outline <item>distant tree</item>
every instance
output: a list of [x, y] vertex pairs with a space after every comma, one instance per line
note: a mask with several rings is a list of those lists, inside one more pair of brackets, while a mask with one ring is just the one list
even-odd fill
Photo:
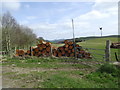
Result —
[[37, 41], [36, 40], [37, 44], [38, 44], [40, 40], [46, 41], [42, 38], [44, 37], [39, 37], [36, 39]]
[[28, 28], [30, 27], [25, 26], [21, 26], [22, 34], [23, 32], [21, 42], [22, 45], [31, 46], [36, 42], [36, 36], [33, 32], [32, 29]]
[[37, 40], [44, 40], [43, 37], [38, 37]]
[[2, 50], [9, 52], [9, 56], [11, 52], [11, 50], [12, 50], [16, 48], [22, 48], [30, 46], [36, 42], [36, 36], [30, 28], [26, 26], [22, 26], [18, 24], [14, 17], [12, 16], [11, 15], [8, 11], [7, 13], [4, 13], [2, 17], [1, 24], [2, 22]]
[[13, 45], [12, 41], [14, 34], [14, 30], [16, 29], [17, 23], [15, 19], [13, 18], [9, 12], [5, 13], [2, 17], [2, 45], [3, 49], [5, 49], [9, 54], [10, 55], [11, 55], [12, 43]]
[[0, 51], [2, 51], [2, 16], [0, 14]]

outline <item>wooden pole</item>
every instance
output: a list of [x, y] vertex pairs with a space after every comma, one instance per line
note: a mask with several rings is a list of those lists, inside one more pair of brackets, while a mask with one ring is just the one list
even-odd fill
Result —
[[30, 46], [30, 53], [32, 57], [33, 55], [32, 50], [32, 46]]
[[7, 39], [8, 35], [7, 37], [7, 31], [6, 30], [5, 35], [6, 47], [6, 51], [8, 55], [8, 37]]
[[110, 61], [110, 40], [107, 40], [106, 43], [105, 56], [105, 58], [107, 62]]
[[53, 50], [52, 52], [52, 46], [50, 46], [50, 55], [52, 58], [52, 54]]
[[16, 44], [14, 50], [15, 50], [14, 52], [16, 55], [16, 48], [17, 50], [16, 46]]
[[9, 56], [12, 57], [12, 52], [11, 45], [10, 34], [9, 32], [8, 38], [9, 50]]
[[115, 54], [116, 61], [118, 61], [119, 62], [116, 51]]
[[74, 49], [74, 54], [75, 58], [77, 58], [76, 53], [75, 41], [74, 28], [74, 22], [72, 18], [72, 23], [73, 33], [73, 37]]

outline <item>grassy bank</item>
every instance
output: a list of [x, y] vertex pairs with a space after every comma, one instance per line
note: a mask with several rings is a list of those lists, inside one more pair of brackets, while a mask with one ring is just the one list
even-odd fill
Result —
[[115, 66], [109, 64], [105, 65], [106, 64], [90, 61], [79, 61], [79, 63], [72, 62], [70, 61], [74, 61], [72, 59], [68, 59], [52, 58], [37, 58], [33, 59], [28, 59], [24, 60], [12, 59], [7, 60], [2, 64], [3, 68], [3, 87], [8, 87], [17, 88], [15, 87], [24, 88], [118, 88], [118, 74], [118, 68]]

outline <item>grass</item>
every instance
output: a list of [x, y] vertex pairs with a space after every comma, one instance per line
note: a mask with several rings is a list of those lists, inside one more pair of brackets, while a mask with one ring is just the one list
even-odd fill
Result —
[[[106, 40], [110, 40], [112, 44], [113, 41], [114, 42], [118, 42], [119, 40], [117, 39], [120, 39], [120, 38], [114, 37], [107, 37], [103, 38], [99, 38], [89, 39], [84, 42], [79, 42], [78, 44], [84, 48], [90, 48], [101, 49], [105, 49], [106, 45]], [[91, 54], [93, 57], [93, 59], [102, 61], [105, 60], [104, 56], [103, 55], [105, 55], [105, 51], [103, 50], [85, 50], [92, 53]], [[118, 55], [118, 49], [112, 49], [111, 47], [111, 61], [116, 61], [115, 56], [115, 51]], [[57, 46], [62, 46], [65, 44], [53, 44], [53, 45], [59, 47]], [[101, 55], [97, 55], [97, 54], [102, 54], [102, 57]]]
[[[102, 78], [97, 75], [92, 74], [91, 77], [90, 75], [86, 77], [89, 77], [88, 79], [76, 78], [67, 77], [62, 75], [57, 74], [55, 75], [54, 75], [49, 78], [42, 83], [43, 86], [49, 88], [109, 88], [109, 87], [113, 88], [118, 87], [118, 83], [115, 83], [117, 81], [115, 78], [114, 83], [114, 84], [113, 85], [113, 80], [114, 79], [110, 80], [112, 77], [111, 78], [110, 77], [111, 76], [107, 77], [107, 79], [100, 79]], [[110, 78], [110, 79], [108, 81], [108, 78]], [[104, 77], [104, 75], [101, 76]]]
[[[92, 48], [101, 49], [105, 49], [106, 44], [106, 40], [110, 40], [112, 42], [118, 42], [118, 38], [112, 37], [108, 37], [104, 38], [101, 38], [91, 39], [84, 42], [79, 43], [79, 45], [80, 45], [86, 48]], [[118, 49], [111, 49], [111, 61], [115, 61], [116, 60], [115, 57], [115, 53], [114, 55], [115, 52], [118, 53]], [[90, 50], [88, 51], [100, 54], [104, 54], [104, 51], [96, 50]], [[103, 60], [103, 57], [95, 54], [92, 54], [93, 56], [98, 58], [99, 59]]]
[[[118, 72], [119, 68], [110, 64], [100, 64], [96, 65], [94, 62], [92, 63], [94, 64], [90, 65], [87, 63], [92, 62], [92, 61], [89, 61], [86, 63], [87, 61], [81, 61], [85, 63], [87, 64], [85, 64], [79, 63], [75, 63], [71, 64], [68, 62], [63, 61], [58, 58], [53, 58], [48, 60], [48, 58], [40, 58], [36, 59], [29, 59], [23, 60], [9, 59], [8, 62], [4, 62], [8, 64], [4, 64], [3, 62], [3, 66], [10, 65], [10, 63], [15, 65], [14, 68], [15, 69], [16, 67], [20, 69], [19, 70], [15, 72], [7, 72], [3, 73], [4, 77], [4, 78], [8, 78], [12, 80], [13, 81], [17, 81], [16, 84], [20, 86], [18, 87], [25, 88], [31, 87], [34, 88], [118, 88]], [[22, 68], [29, 70], [29, 72], [18, 73], [21, 69]], [[43, 69], [43, 71], [39, 70], [40, 71], [31, 71], [32, 69], [36, 69], [34, 68]], [[75, 70], [70, 70], [70, 68], [72, 68]], [[47, 69], [49, 69], [54, 69], [51, 71]], [[59, 70], [61, 68], [64, 70]], [[90, 71], [93, 69], [94, 69], [94, 71]], [[37, 64], [37, 63], [41, 63], [42, 64]], [[65, 63], [67, 64], [64, 64]], [[78, 69], [80, 70], [77, 70]], [[33, 86], [30, 86], [31, 85]]]
[[[66, 67], [73, 68], [90, 68], [90, 66], [89, 65], [85, 65], [77, 63], [71, 64], [66, 64], [62, 63], [64, 62], [64, 59], [62, 59], [56, 58], [58, 59], [54, 58], [39, 58], [35, 59], [30, 59], [22, 60], [10, 59], [6, 61], [8, 63], [4, 63], [1, 65], [14, 65], [18, 67], [29, 68], [39, 68], [39, 67], [48, 69], [51, 68], [57, 69], [58, 68], [68, 68]], [[73, 59], [69, 59], [66, 61], [76, 61]], [[82, 62], [80, 60], [77, 62]]]
[[[28, 88], [118, 88], [118, 77], [120, 77], [120, 72], [119, 70], [120, 68], [110, 64], [104, 62], [102, 57], [100, 56], [96, 56], [95, 54], [91, 54], [94, 56], [99, 59], [83, 59], [75, 60], [72, 58], [55, 58], [45, 57], [20, 60], [15, 58], [11, 59], [9, 58], [8, 57], [6, 61], [2, 63], [3, 68], [4, 72], [3, 73], [3, 78], [5, 78], [4, 82], [6, 82], [11, 81], [15, 86], [11, 86], [11, 87]], [[104, 49], [105, 47], [105, 41], [109, 39], [112, 42], [117, 42], [117, 38], [98, 38], [96, 39], [91, 39], [84, 42], [78, 43], [83, 47], [89, 48]], [[114, 52], [118, 52], [118, 50], [116, 49], [111, 49], [112, 56], [110, 60], [115, 61]], [[93, 52], [97, 53], [104, 54], [104, 51], [93, 51]], [[61, 46], [63, 44], [57, 44], [58, 47], [59, 46]], [[17, 72], [15, 72], [11, 71], [14, 70]], [[11, 70], [10, 72], [9, 70], [10, 68]], [[5, 68], [7, 69], [4, 70], [4, 68]], [[92, 51], [92, 50], [90, 51], [91, 53]], [[9, 85], [9, 83], [6, 84]], [[102, 62], [99, 61], [101, 60]], [[55, 45], [56, 46], [56, 44], [53, 45]]]
[[29, 74], [27, 74], [23, 73], [25, 74], [14, 75], [10, 77], [12, 80], [20, 79], [25, 78], [27, 78]]
[[[118, 87], [118, 78], [117, 76], [115, 77], [111, 74], [113, 73], [105, 73], [105, 72], [103, 73], [99, 71], [99, 68], [98, 71], [85, 75], [83, 78], [80, 78], [81, 75], [83, 75], [85, 74], [79, 71], [75, 72], [63, 72], [63, 71], [58, 73], [54, 75], [53, 75], [44, 82], [43, 83], [44, 86], [50, 88], [48, 87], [57, 88], [61, 88], [59, 87], [65, 88], [69, 88], [67, 87], [72, 88], [106, 88], [110, 87], [113, 88]], [[78, 77], [77, 78], [73, 77], [70, 77], [70, 74], [74, 75], [78, 75]], [[115, 68], [115, 66], [108, 65], [110, 68], [111, 66], [111, 69]], [[106, 66], [107, 65], [103, 65], [100, 67]], [[103, 67], [105, 68], [107, 67]], [[117, 68], [116, 70], [118, 70]], [[115, 73], [117, 74], [117, 72]], [[63, 82], [65, 83], [62, 83]]]
[[104, 88], [109, 87], [113, 87], [114, 89], [115, 86], [118, 87], [118, 82], [119, 84], [118, 78], [120, 75], [120, 71], [119, 70], [120, 68], [115, 66], [111, 64], [105, 63], [107, 64], [101, 65], [101, 67], [97, 70], [95, 70], [97, 71], [90, 74], [86, 75], [86, 78], [90, 80], [92, 80], [97, 83], [101, 83], [106, 85], [102, 87]]
[[[118, 78], [111, 75], [112, 74], [104, 73], [96, 72], [88, 74], [89, 75], [85, 75], [82, 79], [80, 76], [82, 75], [83, 77], [84, 73], [79, 72], [81, 71], [73, 72], [64, 72], [62, 71], [49, 77], [42, 83], [43, 86], [49, 88], [107, 88], [109, 87], [113, 88], [118, 87]], [[70, 77], [75, 75], [76, 75], [77, 75], [77, 79], [76, 77]]]

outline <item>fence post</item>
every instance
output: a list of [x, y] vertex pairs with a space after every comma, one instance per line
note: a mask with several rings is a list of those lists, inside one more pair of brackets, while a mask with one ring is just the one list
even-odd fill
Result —
[[50, 48], [50, 55], [52, 58], [52, 45]]
[[31, 56], [33, 56], [33, 49], [31, 45], [30, 48]]
[[110, 40], [107, 40], [106, 42], [105, 55], [105, 59], [107, 62], [110, 61]]

